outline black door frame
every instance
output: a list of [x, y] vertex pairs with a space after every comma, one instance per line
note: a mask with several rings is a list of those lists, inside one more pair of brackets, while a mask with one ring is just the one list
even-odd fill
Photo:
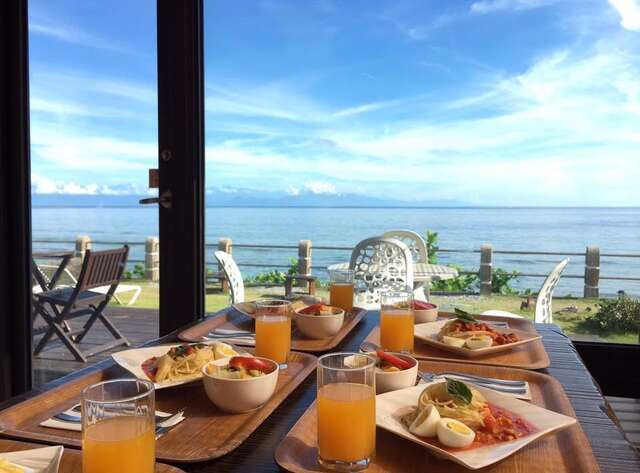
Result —
[[160, 204], [159, 208], [160, 244], [160, 334], [164, 335], [204, 315], [205, 251], [204, 234], [204, 98], [203, 37], [203, 0], [157, 0], [158, 108]]
[[31, 388], [31, 229], [29, 111], [28, 54], [28, 23], [27, 0], [2, 0], [0, 4], [0, 85], [0, 401], [21, 393]]

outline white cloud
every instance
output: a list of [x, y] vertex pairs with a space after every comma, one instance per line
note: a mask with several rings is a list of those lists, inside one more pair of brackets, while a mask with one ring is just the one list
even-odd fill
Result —
[[145, 142], [128, 140], [106, 135], [90, 135], [74, 129], [68, 125], [53, 125], [36, 121], [32, 125], [31, 139], [32, 155], [39, 160], [39, 165], [53, 165], [67, 172], [74, 171], [80, 171], [101, 172], [108, 171], [112, 173], [132, 172], [136, 171], [139, 173], [154, 165], [157, 160], [157, 144], [153, 142]]
[[304, 184], [304, 190], [310, 192], [314, 194], [337, 194], [336, 186], [328, 182], [318, 181], [309, 181]]
[[519, 10], [524, 10], [537, 8], [549, 5], [555, 2], [555, 0], [483, 0], [474, 2], [470, 8], [471, 13], [485, 14], [498, 11]]
[[618, 12], [621, 18], [620, 24], [624, 29], [635, 31], [640, 31], [640, 3], [636, 0], [609, 0], [609, 2]]
[[29, 22], [29, 30], [30, 34], [40, 35], [77, 45], [82, 46], [115, 51], [122, 51], [121, 47], [112, 41], [87, 33], [79, 29], [61, 25], [57, 22], [53, 23], [33, 20]]
[[79, 195], [127, 195], [140, 193], [140, 190], [133, 186], [123, 186], [113, 187], [105, 185], [100, 185], [95, 183], [85, 184], [78, 184], [72, 181], [55, 181], [32, 172], [31, 181], [32, 192], [36, 194], [56, 194]]
[[317, 124], [374, 112], [387, 108], [400, 105], [410, 99], [391, 100], [359, 104], [343, 108], [332, 109], [297, 91], [292, 83], [271, 83], [254, 87], [239, 85], [228, 87], [210, 82], [207, 86], [207, 95], [205, 103], [205, 109], [208, 114], [233, 115], [247, 117], [262, 117], [304, 123]]

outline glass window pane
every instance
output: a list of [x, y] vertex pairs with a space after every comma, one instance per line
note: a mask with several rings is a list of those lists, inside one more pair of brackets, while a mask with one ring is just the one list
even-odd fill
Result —
[[[118, 248], [127, 243], [130, 249], [128, 264], [114, 297], [105, 311], [109, 319], [134, 346], [158, 335], [158, 290], [157, 255], [158, 211], [156, 206], [142, 207], [137, 201], [154, 193], [147, 188], [147, 169], [157, 167], [156, 21], [154, 1], [130, 2], [125, 1], [91, 2], [31, 0], [29, 4], [33, 247], [37, 264], [48, 284], [65, 259], [56, 252], [70, 252], [72, 256], [54, 287], [64, 298], [78, 282], [84, 249], [88, 247], [96, 251]], [[39, 384], [103, 359], [124, 345], [89, 357], [86, 362], [79, 361], [55, 334], [33, 359], [35, 385]], [[83, 354], [114, 338], [98, 320], [78, 346]], [[34, 283], [36, 301], [51, 316], [61, 307], [37, 297], [44, 289]], [[49, 326], [41, 314], [34, 318], [36, 347]], [[70, 330], [80, 329], [90, 316], [83, 316], [68, 322]], [[105, 292], [108, 288], [100, 287], [94, 291]], [[149, 237], [156, 238], [144, 247]]]

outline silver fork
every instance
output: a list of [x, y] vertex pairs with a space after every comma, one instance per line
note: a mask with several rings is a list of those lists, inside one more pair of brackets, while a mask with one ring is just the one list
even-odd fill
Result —
[[[526, 382], [514, 380], [505, 380], [494, 378], [477, 376], [464, 373], [455, 372], [433, 373], [427, 373], [419, 371], [418, 376], [426, 382], [432, 382], [436, 377], [448, 375], [466, 380], [473, 383], [488, 387], [494, 390], [514, 394], [526, 394]], [[371, 342], [365, 341], [360, 346], [360, 351], [366, 353], [377, 351], [380, 347]]]

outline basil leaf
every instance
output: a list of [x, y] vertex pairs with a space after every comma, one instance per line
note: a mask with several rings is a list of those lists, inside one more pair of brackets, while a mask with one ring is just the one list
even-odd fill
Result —
[[465, 322], [477, 322], [477, 321], [472, 315], [465, 311], [458, 308], [454, 308], [454, 311], [458, 319]]
[[473, 395], [471, 391], [467, 385], [463, 382], [445, 377], [447, 385], [447, 391], [458, 404], [467, 405], [471, 403]]

